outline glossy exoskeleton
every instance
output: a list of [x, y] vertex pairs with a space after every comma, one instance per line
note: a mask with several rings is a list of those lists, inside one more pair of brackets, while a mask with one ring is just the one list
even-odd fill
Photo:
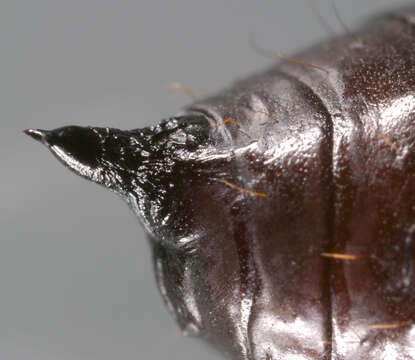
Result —
[[54, 130], [26, 130], [27, 134], [44, 143], [59, 160], [76, 173], [118, 193], [136, 213], [149, 235], [158, 285], [166, 304], [184, 332], [201, 337], [235, 359], [271, 360], [284, 359], [415, 359], [415, 9], [409, 9], [376, 20], [358, 31], [355, 36], [346, 35], [297, 55], [304, 63], [287, 60], [265, 72], [243, 80], [216, 96], [196, 102], [179, 114], [154, 127], [127, 131], [110, 128], [68, 126]]

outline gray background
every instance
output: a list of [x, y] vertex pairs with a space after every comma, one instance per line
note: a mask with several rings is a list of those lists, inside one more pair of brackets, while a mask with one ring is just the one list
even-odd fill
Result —
[[[126, 205], [114, 195], [69, 173], [43, 148], [22, 134], [21, 130], [28, 127], [53, 128], [69, 124], [111, 126], [127, 129], [146, 126], [175, 113], [190, 101], [188, 97], [164, 88], [166, 82], [179, 81], [201, 94], [211, 93], [229, 84], [232, 80], [270, 65], [273, 61], [256, 54], [249, 46], [251, 35], [264, 47], [289, 54], [324, 38], [326, 34], [306, 0], [277, 1], [189, 0], [168, 1], [62, 0], [1, 0], [0, 5], [0, 72], [1, 156], [0, 321], [0, 360], [19, 359], [103, 360], [114, 359], [219, 359], [219, 355], [192, 339], [183, 339], [164, 308], [154, 282], [149, 250], [141, 228]], [[348, 0], [337, 4], [345, 22], [352, 26], [371, 14], [401, 4], [406, 1]], [[341, 28], [335, 18], [329, 1], [316, 1], [323, 16], [341, 33]]]

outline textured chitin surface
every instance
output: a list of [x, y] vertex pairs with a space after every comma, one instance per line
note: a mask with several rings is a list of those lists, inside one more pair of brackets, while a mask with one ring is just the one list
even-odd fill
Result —
[[69, 126], [51, 131], [27, 130], [28, 134], [47, 145], [57, 158], [76, 173], [115, 191], [129, 204], [148, 232], [153, 254], [156, 277], [163, 299], [185, 333], [201, 337], [235, 359], [267, 360], [332, 359], [415, 359], [415, 42], [415, 10], [380, 18], [351, 36], [344, 36], [296, 56], [319, 67], [305, 66], [287, 61], [267, 71], [244, 80], [218, 95], [195, 103], [178, 115], [150, 128], [124, 131], [118, 129]]

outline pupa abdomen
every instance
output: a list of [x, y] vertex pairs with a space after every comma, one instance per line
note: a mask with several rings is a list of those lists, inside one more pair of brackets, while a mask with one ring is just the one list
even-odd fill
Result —
[[268, 71], [243, 80], [216, 96], [194, 103], [181, 113], [152, 128], [124, 131], [110, 128], [66, 127], [50, 131], [27, 130], [28, 134], [46, 144], [63, 163], [77, 173], [118, 193], [134, 210], [149, 233], [158, 284], [168, 307], [186, 333], [200, 336], [236, 359], [415, 359], [415, 335], [412, 318], [415, 311], [414, 263], [415, 257], [415, 45], [414, 9], [403, 13], [378, 19], [352, 36], [344, 36], [298, 55], [304, 64], [287, 60]]

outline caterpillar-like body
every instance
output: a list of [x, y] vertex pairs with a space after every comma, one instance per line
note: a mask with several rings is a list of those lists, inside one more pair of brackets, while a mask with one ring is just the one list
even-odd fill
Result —
[[60, 161], [75, 172], [118, 193], [138, 216], [149, 234], [158, 286], [168, 307], [186, 333], [198, 335], [235, 359], [253, 360], [302, 359], [400, 359], [415, 360], [415, 8], [375, 20], [352, 36], [346, 35], [297, 55], [304, 63], [285, 61], [265, 72], [248, 78], [216, 96], [195, 103], [179, 114], [151, 128], [123, 131], [118, 129], [69, 126], [50, 131], [26, 130], [27, 134], [44, 143]]

